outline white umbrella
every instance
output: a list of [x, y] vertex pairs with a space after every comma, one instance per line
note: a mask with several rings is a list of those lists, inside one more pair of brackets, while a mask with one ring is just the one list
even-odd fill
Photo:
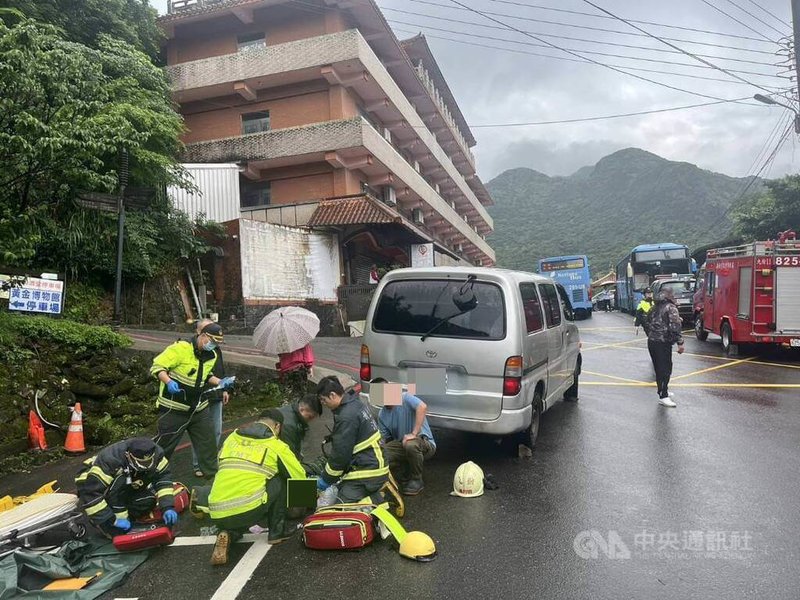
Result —
[[303, 308], [290, 306], [277, 309], [265, 316], [256, 328], [252, 337], [254, 346], [261, 349], [269, 354], [280, 354], [292, 352], [302, 348], [311, 342], [319, 332], [320, 326], [319, 318], [313, 313]]

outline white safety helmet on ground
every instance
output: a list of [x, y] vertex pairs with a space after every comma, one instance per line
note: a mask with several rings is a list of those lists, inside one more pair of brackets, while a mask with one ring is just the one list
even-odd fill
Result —
[[484, 491], [484, 474], [481, 468], [475, 462], [470, 461], [460, 465], [456, 471], [454, 478], [452, 495], [462, 497], [475, 497], [483, 495]]

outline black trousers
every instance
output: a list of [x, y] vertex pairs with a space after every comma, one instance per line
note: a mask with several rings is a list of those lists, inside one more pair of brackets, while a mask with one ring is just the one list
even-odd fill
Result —
[[664, 398], [668, 397], [668, 386], [671, 376], [673, 367], [672, 356], [672, 343], [666, 342], [648, 340], [648, 348], [655, 372], [659, 398]]
[[189, 435], [192, 445], [197, 455], [199, 467], [207, 478], [212, 478], [218, 470], [217, 451], [217, 440], [212, 419], [208, 408], [194, 413], [171, 410], [162, 410], [157, 421], [158, 434], [154, 441], [163, 449], [166, 458], [170, 460], [175, 450], [180, 443], [185, 432]]

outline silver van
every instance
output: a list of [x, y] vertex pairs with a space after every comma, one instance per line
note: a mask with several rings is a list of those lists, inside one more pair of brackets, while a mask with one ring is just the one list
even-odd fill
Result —
[[416, 394], [428, 404], [428, 417], [432, 426], [508, 437], [533, 447], [537, 439], [541, 414], [560, 399], [577, 400], [581, 361], [579, 333], [566, 291], [548, 278], [530, 273], [478, 267], [404, 268], [388, 273], [378, 285], [367, 316], [361, 355], [362, 398], [376, 410], [380, 407], [369, 398], [369, 381], [379, 377], [391, 382], [416, 384]]

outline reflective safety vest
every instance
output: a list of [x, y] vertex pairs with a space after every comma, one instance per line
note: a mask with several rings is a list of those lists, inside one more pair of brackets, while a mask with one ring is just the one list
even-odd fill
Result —
[[[241, 433], [241, 429], [233, 432], [225, 441], [219, 456], [219, 469], [215, 477], [209, 498], [210, 515], [212, 519], [219, 519], [245, 513], [267, 503], [269, 498], [266, 489], [268, 482], [279, 473], [294, 478], [305, 478], [305, 471], [287, 444], [276, 437], [266, 425], [260, 422], [255, 425], [263, 425], [265, 437], [253, 437]], [[250, 434], [255, 428], [249, 427], [244, 429]]]
[[190, 342], [182, 340], [172, 344], [154, 358], [150, 373], [157, 378], [160, 372], [166, 371], [171, 379], [178, 383], [181, 391], [173, 395], [169, 393], [164, 382], [160, 383], [157, 404], [158, 408], [165, 408], [188, 413], [196, 405], [196, 410], [201, 411], [208, 407], [209, 400], [201, 398], [201, 393], [213, 371], [217, 358], [216, 352], [210, 351], [197, 351], [194, 339]]
[[654, 301], [645, 299], [642, 299], [637, 307], [637, 311], [641, 310], [645, 314], [649, 313], [651, 309], [652, 309], [654, 305]]

